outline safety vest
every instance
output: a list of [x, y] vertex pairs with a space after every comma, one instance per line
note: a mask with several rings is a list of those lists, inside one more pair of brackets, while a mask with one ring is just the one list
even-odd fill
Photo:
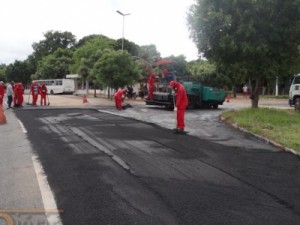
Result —
[[38, 85], [36, 84], [34, 84], [33, 88], [34, 94], [38, 94]]

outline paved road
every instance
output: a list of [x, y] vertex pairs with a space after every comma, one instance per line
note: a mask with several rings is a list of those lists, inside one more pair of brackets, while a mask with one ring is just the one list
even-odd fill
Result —
[[[216, 123], [213, 130], [220, 129], [225, 135], [198, 133], [192, 128], [195, 124], [188, 124], [191, 135], [173, 135], [170, 130], [152, 123], [152, 120], [157, 120], [157, 110], [140, 107], [119, 112], [115, 115], [105, 112], [115, 112], [112, 107], [97, 109], [52, 109], [34, 110], [30, 109], [16, 110], [16, 114], [24, 124], [28, 132], [28, 138], [44, 169], [56, 200], [58, 209], [65, 210], [61, 215], [63, 224], [111, 224], [168, 225], [228, 224], [232, 225], [249, 224], [295, 225], [300, 223], [299, 175], [300, 169], [299, 158], [287, 152], [281, 152], [251, 137], [239, 134], [242, 140], [234, 136], [234, 130], [225, 132], [223, 125]], [[186, 117], [207, 126], [218, 117], [208, 117], [205, 124], [207, 114], [189, 112]], [[172, 119], [166, 115], [173, 112], [163, 111], [160, 122], [172, 127]], [[148, 115], [148, 123], [125, 117], [130, 114], [139, 120], [138, 115]], [[249, 141], [243, 144], [244, 139]]]

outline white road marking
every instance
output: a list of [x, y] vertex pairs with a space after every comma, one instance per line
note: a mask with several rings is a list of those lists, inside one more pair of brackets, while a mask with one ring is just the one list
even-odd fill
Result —
[[19, 120], [18, 121], [22, 129], [23, 133], [25, 133], [26, 135], [27, 131], [23, 123]]
[[117, 163], [123, 168], [132, 172], [133, 173], [130, 168], [126, 163], [126, 162], [121, 159], [121, 158], [114, 154], [111, 150], [100, 143], [99, 143], [93, 139], [89, 137], [90, 136], [86, 134], [87, 132], [88, 131], [83, 132], [77, 128], [73, 127], [71, 129], [77, 136], [81, 137], [81, 138], [89, 143], [99, 150], [103, 152], [109, 156]]
[[32, 159], [37, 178], [41, 193], [45, 211], [47, 216], [48, 224], [51, 224], [62, 225], [61, 219], [59, 214], [59, 210], [57, 210], [57, 207], [54, 196], [48, 183], [47, 178], [40, 162], [39, 161], [37, 156], [32, 156]]

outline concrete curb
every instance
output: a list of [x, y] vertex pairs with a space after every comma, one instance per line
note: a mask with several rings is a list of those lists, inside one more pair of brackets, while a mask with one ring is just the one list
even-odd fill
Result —
[[232, 124], [232, 123], [226, 121], [224, 117], [220, 115], [219, 118], [222, 122], [234, 128], [243, 132], [251, 135], [257, 138], [266, 142], [267, 143], [272, 145], [273, 146], [278, 148], [282, 151], [284, 151], [292, 153], [298, 156], [300, 156], [300, 153], [294, 150], [295, 149], [288, 148], [272, 140], [262, 136], [256, 134], [251, 132], [248, 130], [242, 127], [240, 127], [236, 124]]

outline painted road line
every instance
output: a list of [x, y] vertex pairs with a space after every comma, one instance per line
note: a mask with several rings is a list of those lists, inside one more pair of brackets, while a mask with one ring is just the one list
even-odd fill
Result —
[[48, 222], [48, 224], [51, 224], [62, 225], [61, 219], [59, 213], [52, 213], [47, 210], [53, 210], [57, 212], [61, 212], [61, 210], [57, 210], [57, 207], [54, 196], [49, 185], [48, 181], [42, 166], [40, 162], [39, 161], [37, 156], [32, 156], [32, 159], [37, 178], [41, 193], [44, 206]]
[[25, 133], [26, 135], [27, 131], [27, 130], [22, 122], [18, 119], [18, 121], [22, 129], [23, 133]]

